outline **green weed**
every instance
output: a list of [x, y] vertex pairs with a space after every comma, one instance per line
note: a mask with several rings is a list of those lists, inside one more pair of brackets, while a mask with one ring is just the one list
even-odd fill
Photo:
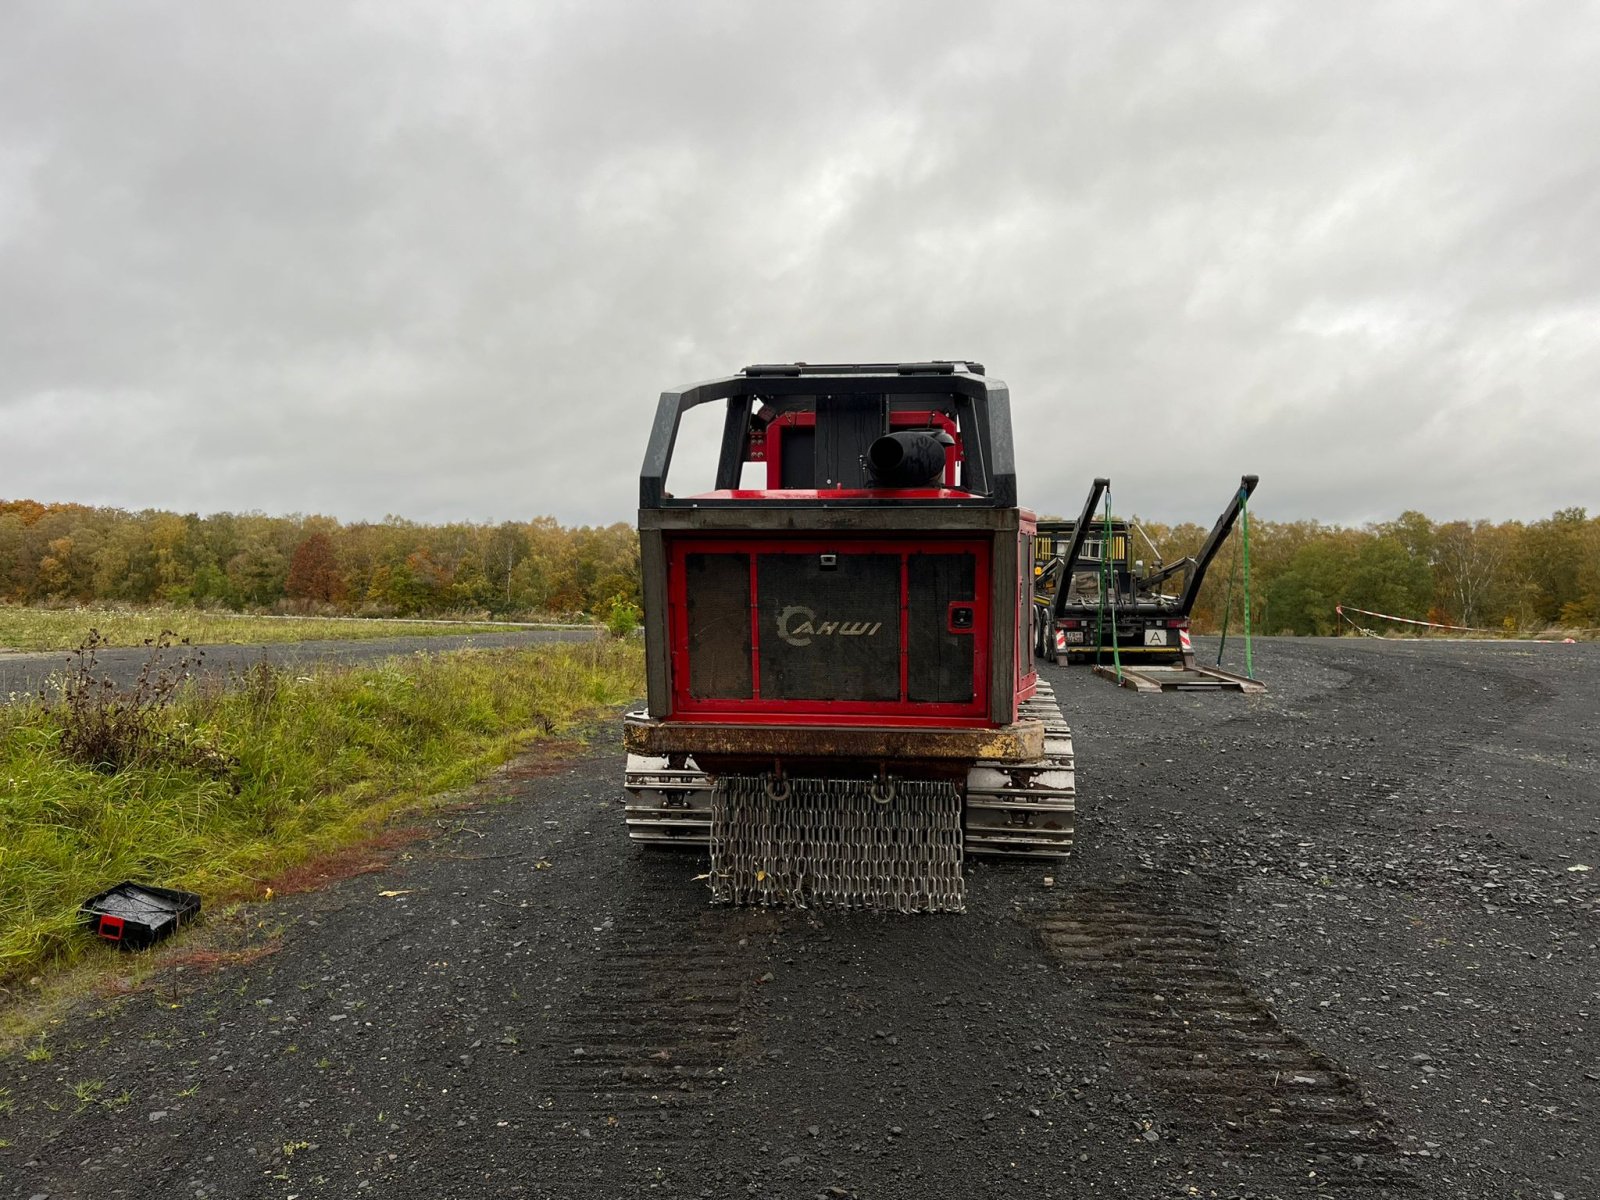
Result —
[[80, 1113], [98, 1101], [105, 1086], [105, 1080], [83, 1080], [70, 1085], [68, 1090], [79, 1106], [76, 1111]]

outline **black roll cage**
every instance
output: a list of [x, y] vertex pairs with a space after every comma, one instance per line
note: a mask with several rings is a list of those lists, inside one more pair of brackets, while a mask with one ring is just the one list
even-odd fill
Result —
[[1018, 504], [1008, 387], [984, 376], [982, 363], [965, 360], [886, 364], [766, 364], [746, 367], [737, 375], [701, 382], [661, 394], [650, 433], [640, 480], [640, 509], [691, 508], [743, 506], [750, 502], [713, 496], [673, 497], [665, 489], [680, 424], [689, 408], [721, 400], [726, 404], [715, 486], [717, 491], [737, 490], [743, 465], [749, 455], [752, 424], [762, 407], [770, 412], [854, 409], [877, 403], [887, 412], [911, 397], [931, 402], [956, 421], [963, 447], [960, 488], [969, 496], [933, 499], [894, 496], [890, 490], [869, 498], [829, 498], [824, 491], [815, 496], [763, 498], [762, 506], [806, 508], [907, 504], [949, 506], [1015, 508]]

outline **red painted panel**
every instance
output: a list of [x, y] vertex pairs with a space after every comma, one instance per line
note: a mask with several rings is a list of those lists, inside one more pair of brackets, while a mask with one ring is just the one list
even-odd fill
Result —
[[1017, 664], [1013, 721], [1017, 717], [1022, 702], [1034, 696], [1037, 690], [1038, 678], [1031, 634], [1033, 615], [1032, 540], [1037, 531], [1035, 514], [1030, 510], [1022, 509], [1020, 513], [1017, 557], [1018, 571], [1015, 648]]

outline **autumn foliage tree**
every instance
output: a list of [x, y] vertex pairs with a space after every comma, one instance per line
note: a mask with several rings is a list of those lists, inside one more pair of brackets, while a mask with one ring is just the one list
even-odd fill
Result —
[[285, 594], [292, 600], [322, 605], [336, 604], [343, 599], [344, 583], [340, 575], [332, 540], [327, 533], [319, 531], [309, 535], [295, 549], [285, 582]]
[[[1257, 633], [1323, 635], [1340, 631], [1336, 605], [1507, 633], [1555, 626], [1600, 631], [1600, 520], [1580, 508], [1562, 510], [1538, 522], [1435, 522], [1419, 512], [1407, 512], [1392, 521], [1351, 528], [1311, 521], [1275, 522], [1251, 515], [1251, 614]], [[1239, 530], [1237, 526], [1209, 571], [1193, 615], [1196, 629], [1216, 631], [1226, 616], [1234, 630], [1241, 626], [1243, 596]], [[1197, 524], [1170, 525], [1141, 521], [1167, 563], [1198, 552], [1208, 530]]]
[[[0, 500], [0, 601], [19, 603], [157, 602], [261, 610], [314, 607], [371, 615], [480, 614], [515, 616], [580, 613], [604, 617], [640, 604], [637, 533], [629, 524], [570, 527], [546, 517], [495, 524], [421, 524], [398, 517], [347, 524], [326, 517], [220, 513], [209, 516]], [[1355, 529], [1312, 521], [1275, 522], [1251, 513], [1251, 612], [1257, 632], [1327, 634], [1336, 630], [1335, 604], [1494, 630], [1600, 627], [1600, 518], [1570, 507], [1537, 522], [1435, 522], [1418, 511]], [[1237, 629], [1243, 600], [1238, 528], [1211, 568], [1194, 613], [1196, 629], [1216, 630], [1226, 615]], [[1139, 521], [1156, 548], [1139, 543], [1142, 558], [1171, 562], [1200, 549], [1206, 526]]]
[[455, 613], [505, 616], [606, 613], [620, 601], [638, 604], [637, 537], [630, 525], [566, 527], [549, 518], [489, 525], [462, 523], [423, 525], [393, 515], [380, 522], [343, 523], [321, 516], [270, 517], [259, 513], [180, 514], [0, 500], [0, 603], [163, 603], [265, 610], [313, 606], [376, 615]]

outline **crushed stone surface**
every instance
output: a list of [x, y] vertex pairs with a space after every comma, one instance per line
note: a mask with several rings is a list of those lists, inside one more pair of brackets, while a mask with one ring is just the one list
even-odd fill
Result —
[[968, 914], [944, 918], [710, 908], [699, 855], [635, 850], [621, 825], [621, 756], [609, 729], [564, 769], [503, 772], [388, 868], [200, 926], [165, 951], [173, 964], [207, 942], [275, 950], [209, 971], [166, 965], [132, 995], [86, 999], [47, 1036], [48, 1059], [17, 1049], [0, 1061], [0, 1197], [614, 1197], [647, 1193], [699, 1197], [1576, 1197], [1600, 1194], [1600, 767], [1600, 645], [1261, 640], [1256, 647], [1267, 695], [1134, 694], [1075, 668], [1045, 668], [1076, 735], [1079, 847], [1066, 865], [968, 863]]

